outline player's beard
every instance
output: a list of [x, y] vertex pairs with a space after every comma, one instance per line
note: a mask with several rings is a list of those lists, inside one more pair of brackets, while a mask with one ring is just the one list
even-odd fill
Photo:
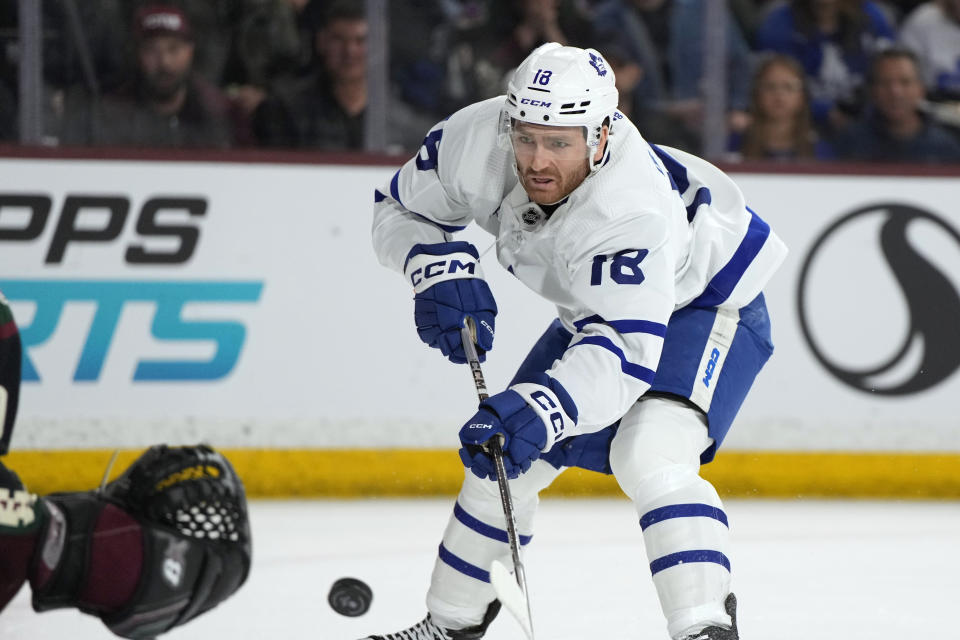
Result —
[[147, 96], [150, 100], [162, 103], [170, 101], [181, 91], [186, 87], [188, 78], [188, 72], [179, 72], [159, 71], [145, 76], [144, 88]]
[[[530, 198], [538, 204], [545, 205], [555, 204], [570, 195], [586, 178], [589, 172], [589, 167], [585, 163], [578, 166], [576, 171], [566, 175], [559, 171], [537, 172], [528, 169], [520, 173], [522, 185]], [[548, 178], [553, 181], [548, 189], [536, 189], [533, 178]]]

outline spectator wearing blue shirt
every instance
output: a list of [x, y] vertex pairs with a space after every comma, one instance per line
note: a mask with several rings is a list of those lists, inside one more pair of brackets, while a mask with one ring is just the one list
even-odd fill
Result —
[[814, 122], [824, 130], [840, 131], [862, 108], [862, 84], [872, 54], [893, 43], [894, 31], [881, 9], [873, 2], [861, 0], [791, 0], [786, 4], [771, 9], [758, 30], [756, 44], [758, 49], [779, 52], [797, 59], [804, 68], [810, 83]]
[[946, 130], [929, 120], [918, 108], [926, 94], [916, 56], [911, 50], [898, 48], [881, 51], [874, 59], [870, 68], [868, 83], [871, 105], [865, 117], [839, 136], [835, 145], [839, 156], [850, 159], [885, 162], [960, 162], [960, 143]]

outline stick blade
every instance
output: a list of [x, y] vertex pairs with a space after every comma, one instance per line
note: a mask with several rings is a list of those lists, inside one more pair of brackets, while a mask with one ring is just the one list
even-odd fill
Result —
[[498, 560], [494, 560], [491, 566], [490, 573], [491, 583], [500, 602], [514, 617], [523, 629], [527, 640], [534, 640], [532, 623], [526, 598], [515, 579], [506, 566]]

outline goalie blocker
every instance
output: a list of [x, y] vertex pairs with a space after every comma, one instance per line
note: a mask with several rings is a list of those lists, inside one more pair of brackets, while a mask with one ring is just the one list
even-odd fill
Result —
[[[114, 634], [127, 638], [152, 638], [198, 616], [231, 596], [247, 579], [251, 561], [251, 539], [244, 491], [241, 481], [226, 458], [207, 446], [171, 447], [160, 445], [149, 448], [116, 480], [96, 491], [50, 494], [32, 503], [35, 521], [27, 526], [0, 526], [0, 565], [12, 563], [3, 549], [16, 549], [30, 557], [25, 573], [8, 593], [10, 598], [24, 579], [29, 578], [33, 594], [32, 604], [36, 612], [70, 606], [99, 617]], [[28, 525], [29, 518], [19, 518], [20, 525]], [[7, 488], [13, 496], [16, 486]]]

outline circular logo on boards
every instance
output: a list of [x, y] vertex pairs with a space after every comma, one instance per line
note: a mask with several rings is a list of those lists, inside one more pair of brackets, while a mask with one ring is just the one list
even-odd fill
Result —
[[877, 203], [845, 214], [823, 231], [814, 242], [802, 265], [797, 291], [798, 315], [803, 336], [817, 360], [837, 379], [859, 391], [890, 396], [908, 395], [932, 388], [950, 377], [960, 366], [960, 234], [943, 218], [917, 207], [895, 203]]

